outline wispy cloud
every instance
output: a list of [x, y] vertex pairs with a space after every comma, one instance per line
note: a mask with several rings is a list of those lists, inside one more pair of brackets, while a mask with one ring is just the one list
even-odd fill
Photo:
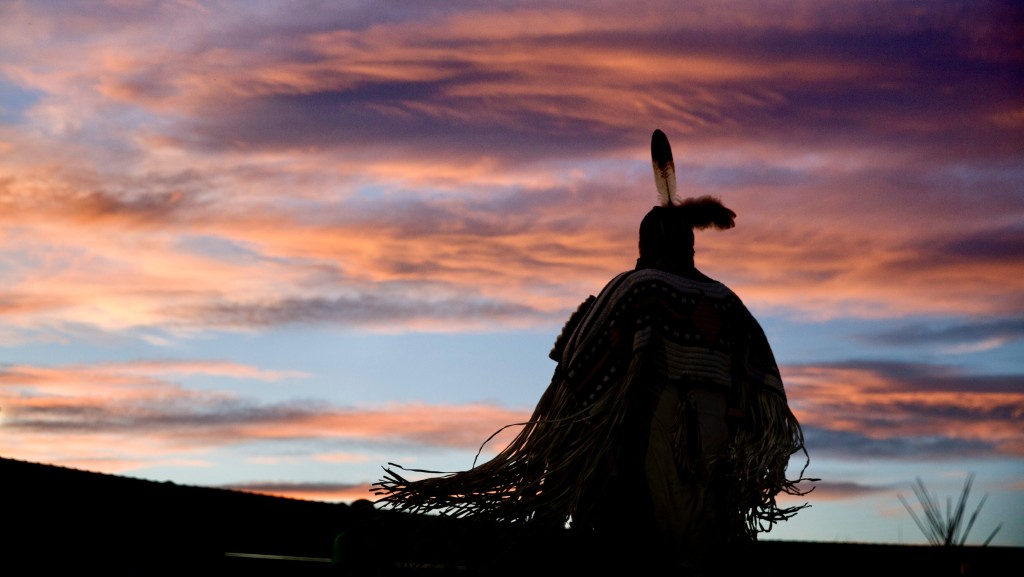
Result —
[[791, 401], [808, 432], [808, 444], [818, 451], [852, 457], [882, 457], [949, 458], [955, 456], [1020, 456], [1024, 447], [1019, 421], [1024, 412], [1024, 375], [973, 375], [958, 368], [899, 362], [853, 362], [787, 367], [787, 382], [792, 390]]
[[[71, 462], [100, 458], [112, 462], [143, 464], [201, 456], [214, 448], [267, 442], [274, 443], [328, 439], [355, 446], [428, 446], [475, 450], [500, 427], [527, 419], [524, 409], [509, 409], [491, 405], [440, 405], [410, 404], [371, 408], [339, 407], [314, 399], [272, 403], [255, 401], [224, 390], [195, 391], [167, 379], [173, 376], [194, 374], [241, 379], [274, 380], [306, 376], [301, 372], [269, 371], [233, 363], [182, 361], [146, 361], [88, 366], [39, 367], [23, 365], [5, 366], [0, 372], [0, 406], [3, 428], [19, 441], [0, 445], [1, 452], [32, 460]], [[339, 455], [316, 454], [310, 459], [338, 461]], [[488, 451], [499, 449], [504, 436], [497, 439]]]
[[[211, 447], [246, 443], [322, 439], [366, 445], [401, 444], [473, 450], [500, 427], [527, 419], [527, 412], [490, 405], [441, 405], [408, 404], [371, 408], [335, 407], [311, 400], [261, 404], [228, 393], [190, 391], [165, 380], [167, 375], [196, 373], [238, 378], [275, 379], [302, 375], [287, 372], [267, 371], [228, 363], [148, 362], [130, 364], [51, 368], [8, 366], [2, 373], [5, 429], [41, 440], [59, 434], [62, 446], [89, 446], [89, 452], [110, 444], [88, 441], [145, 434], [167, 454], [192, 451], [195, 446]], [[1020, 375], [990, 376], [964, 374], [951, 368], [901, 363], [850, 362], [789, 368], [790, 400], [804, 424], [811, 452], [857, 458], [891, 458], [948, 459], [966, 456], [1021, 455], [1024, 443], [1017, 425], [1024, 410], [1024, 382]], [[132, 450], [119, 445], [110, 458], [124, 450], [126, 459]]]
[[351, 502], [359, 500], [372, 500], [376, 498], [369, 483], [361, 484], [313, 483], [255, 482], [221, 485], [220, 488], [264, 494], [279, 496], [297, 499], [333, 502]]
[[919, 323], [911, 324], [881, 333], [860, 335], [863, 340], [893, 346], [918, 346], [939, 345], [950, 351], [961, 350], [981, 350], [1001, 346], [1024, 339], [1024, 319], [1010, 317], [972, 322], [940, 323]]
[[805, 496], [796, 497], [783, 494], [779, 496], [781, 501], [837, 501], [852, 499], [881, 494], [890, 494], [897, 488], [890, 486], [874, 485], [852, 482], [820, 480], [813, 483], [813, 492]]
[[[1019, 310], [1022, 285], [1005, 271], [1021, 267], [1017, 224], [1006, 216], [1021, 213], [1019, 168], [1013, 162], [1019, 127], [1005, 122], [1020, 111], [998, 42], [1009, 33], [1010, 7], [995, 3], [969, 11], [939, 3], [926, 18], [894, 5], [872, 16], [846, 5], [830, 6], [828, 19], [810, 5], [745, 19], [752, 9], [703, 4], [698, 14], [665, 19], [652, 12], [503, 6], [472, 10], [412, 10], [357, 26], [367, 15], [347, 8], [305, 19], [270, 6], [237, 22], [229, 5], [203, 10], [150, 6], [129, 10], [74, 11], [58, 23], [46, 7], [7, 7], [8, 21], [32, 23], [53, 36], [44, 59], [24, 35], [9, 36], [4, 78], [30, 96], [0, 137], [8, 146], [0, 194], [12, 280], [8, 307], [19, 326], [73, 322], [114, 330], [144, 326], [251, 327], [314, 320], [348, 325], [463, 328], [470, 316], [486, 323], [529, 324], [566, 309], [632, 260], [635, 222], [653, 199], [643, 157], [650, 129], [661, 126], [674, 137], [684, 190], [719, 192], [740, 215], [738, 231], [701, 241], [708, 266], [765, 304], [817, 317], [962, 311], [985, 316]], [[170, 44], [148, 32], [156, 15], [193, 31]], [[419, 302], [408, 298], [425, 290], [442, 294]], [[975, 203], [975, 188], [985, 187], [987, 201]], [[180, 244], [182, 238], [210, 238], [206, 243]], [[745, 34], [717, 34], [739, 24]]]

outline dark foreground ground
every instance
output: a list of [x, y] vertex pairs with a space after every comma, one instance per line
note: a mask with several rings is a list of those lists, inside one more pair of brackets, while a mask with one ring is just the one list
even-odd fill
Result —
[[[548, 575], [609, 574], [609, 555], [626, 553], [575, 541], [567, 532], [525, 535], [514, 541], [497, 538], [491, 528], [448, 519], [381, 514], [364, 502], [348, 505], [284, 499], [229, 490], [183, 486], [75, 470], [0, 458], [0, 483], [3, 499], [0, 509], [3, 531], [0, 541], [0, 575], [216, 575], [269, 576], [512, 575], [530, 577]], [[892, 576], [1019, 575], [1024, 562], [1024, 548], [978, 547], [947, 549], [933, 547], [837, 543], [761, 541], [748, 557], [757, 562], [753, 574], [762, 577], [798, 575], [851, 575]]]

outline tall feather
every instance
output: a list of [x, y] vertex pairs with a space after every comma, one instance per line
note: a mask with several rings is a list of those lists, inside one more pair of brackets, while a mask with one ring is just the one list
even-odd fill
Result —
[[734, 226], [735, 213], [723, 205], [718, 199], [711, 196], [703, 196], [696, 198], [688, 198], [679, 205], [680, 211], [684, 213], [684, 220], [695, 229], [702, 229], [713, 227], [719, 229], [728, 229]]
[[675, 169], [670, 145], [666, 135], [660, 129], [656, 129], [652, 136], [651, 146], [652, 164], [659, 200], [660, 206], [673, 206], [678, 204]]

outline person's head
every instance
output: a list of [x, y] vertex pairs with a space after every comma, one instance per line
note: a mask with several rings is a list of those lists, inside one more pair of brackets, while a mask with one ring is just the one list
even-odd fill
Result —
[[710, 227], [721, 229], [733, 228], [735, 213], [721, 204], [718, 199], [708, 196], [703, 197], [687, 199], [678, 205], [672, 204], [653, 207], [641, 221], [639, 233], [639, 251], [638, 268], [663, 268], [672, 269], [693, 266], [694, 246], [694, 229], [704, 229]]

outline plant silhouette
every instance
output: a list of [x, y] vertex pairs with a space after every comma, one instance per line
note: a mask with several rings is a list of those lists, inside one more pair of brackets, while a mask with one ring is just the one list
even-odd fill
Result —
[[[901, 495], [897, 495], [931, 545], [947, 547], [963, 547], [966, 540], [988, 496], [984, 495], [966, 522], [964, 515], [974, 475], [970, 473], [966, 480], [955, 508], [951, 500], [947, 497], [945, 517], [937, 501], [928, 491], [923, 481], [917, 478], [913, 488], [922, 510], [920, 517]], [[987, 546], [1002, 527], [1001, 523], [988, 537], [981, 546]]]

